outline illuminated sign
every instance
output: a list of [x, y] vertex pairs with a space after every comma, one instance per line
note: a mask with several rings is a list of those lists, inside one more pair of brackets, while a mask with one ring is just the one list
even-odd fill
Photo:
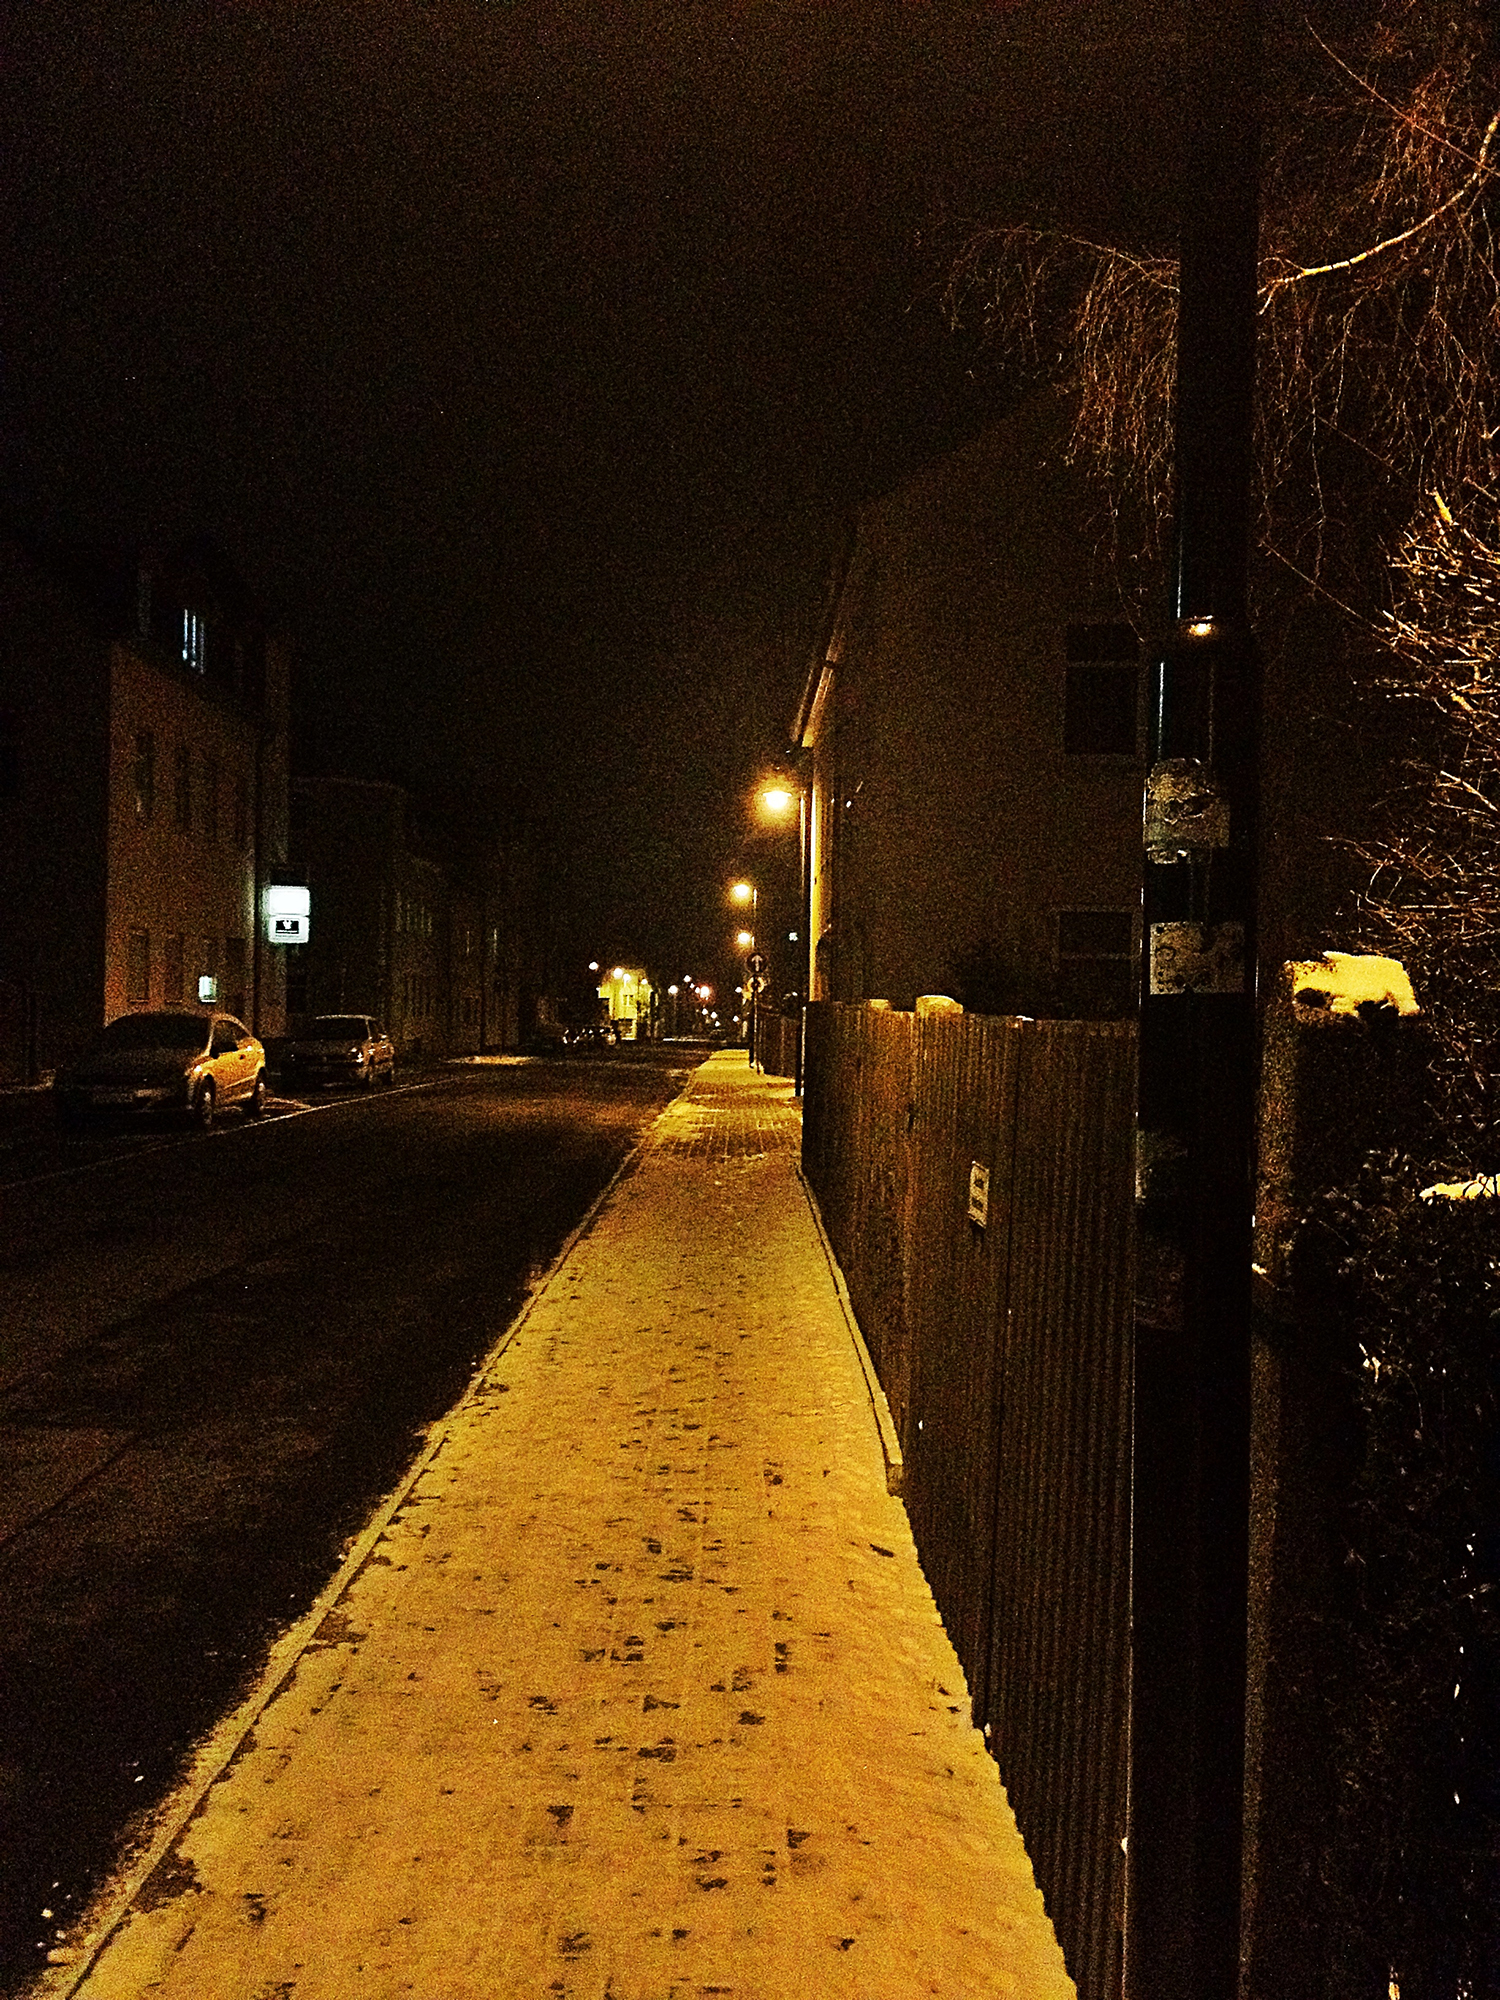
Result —
[[306, 945], [310, 932], [310, 891], [305, 885], [268, 884], [263, 891], [263, 905], [266, 941], [273, 945]]

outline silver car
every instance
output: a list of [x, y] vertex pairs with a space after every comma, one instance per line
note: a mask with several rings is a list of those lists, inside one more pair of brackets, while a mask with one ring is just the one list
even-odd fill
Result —
[[260, 1117], [266, 1104], [265, 1051], [259, 1040], [235, 1017], [220, 1012], [179, 1009], [126, 1014], [108, 1024], [81, 1058], [58, 1069], [52, 1094], [60, 1122], [75, 1129], [89, 1119], [179, 1115], [206, 1129], [223, 1106], [239, 1105], [249, 1117]]
[[395, 1046], [374, 1018], [364, 1014], [332, 1014], [313, 1017], [301, 1034], [288, 1041], [279, 1058], [280, 1076], [285, 1087], [310, 1089], [339, 1084], [369, 1089], [379, 1082], [393, 1084], [395, 1073]]

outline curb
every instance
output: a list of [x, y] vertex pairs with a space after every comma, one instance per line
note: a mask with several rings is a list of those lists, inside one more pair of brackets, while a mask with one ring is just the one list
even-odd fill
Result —
[[886, 1491], [892, 1497], [901, 1497], [904, 1491], [904, 1459], [886, 1395], [880, 1383], [850, 1299], [846, 1282], [826, 1229], [816, 1197], [799, 1160], [794, 1160], [794, 1167], [812, 1216], [840, 1306], [857, 1352], [879, 1433], [886, 1470]]

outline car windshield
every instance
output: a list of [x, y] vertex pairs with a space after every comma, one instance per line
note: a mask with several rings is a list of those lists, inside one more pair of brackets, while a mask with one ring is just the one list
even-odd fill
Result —
[[342, 1015], [316, 1017], [310, 1025], [309, 1036], [313, 1039], [363, 1039], [368, 1031], [367, 1017]]
[[118, 1018], [107, 1026], [100, 1036], [98, 1046], [105, 1050], [170, 1048], [187, 1050], [201, 1048], [208, 1040], [208, 1022], [206, 1018], [189, 1014], [142, 1013]]

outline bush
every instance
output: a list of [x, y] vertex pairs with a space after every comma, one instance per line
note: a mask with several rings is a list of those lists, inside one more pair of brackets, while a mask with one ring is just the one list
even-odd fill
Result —
[[1349, 1482], [1338, 1509], [1348, 1588], [1329, 1615], [1332, 1656], [1348, 1663], [1338, 1685], [1325, 1690], [1337, 1803], [1321, 1856], [1331, 1947], [1328, 1992], [1340, 2000], [1397, 1994], [1404, 2000], [1500, 1995], [1500, 1330], [1500, 1202], [1422, 1202], [1418, 1190], [1453, 1171], [1390, 1154], [1368, 1157], [1353, 1184], [1316, 1200], [1299, 1236], [1300, 1292], [1329, 1313], [1328, 1330], [1347, 1359], [1354, 1444]]

